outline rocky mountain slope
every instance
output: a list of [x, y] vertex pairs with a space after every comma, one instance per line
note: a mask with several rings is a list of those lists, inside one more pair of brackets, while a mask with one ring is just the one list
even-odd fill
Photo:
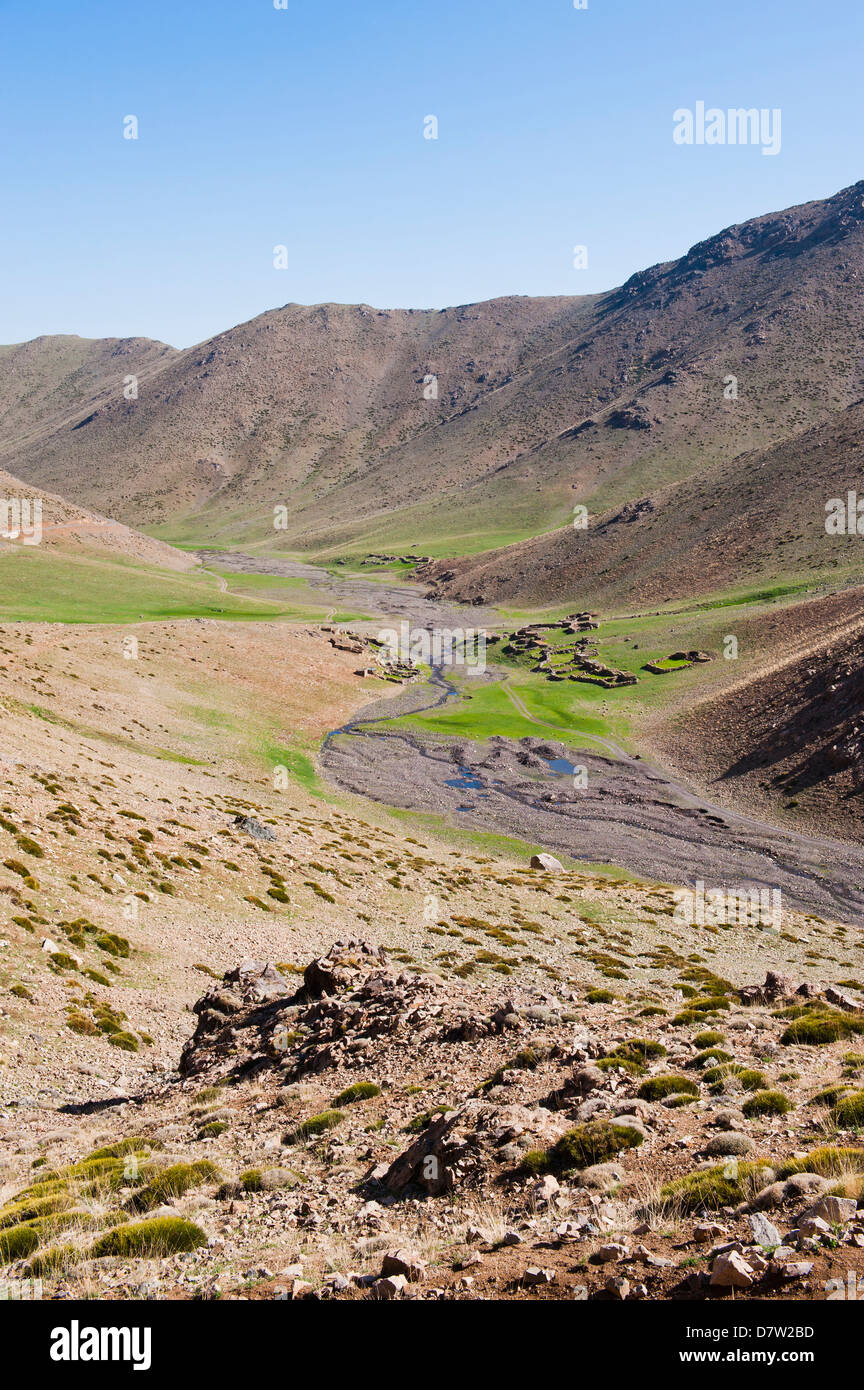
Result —
[[590, 516], [586, 529], [568, 527], [484, 554], [429, 562], [418, 571], [435, 595], [465, 602], [559, 604], [576, 595], [590, 603], [631, 607], [735, 589], [828, 577], [845, 583], [860, 574], [860, 537], [855, 531], [826, 531], [827, 505], [833, 498], [844, 502], [859, 482], [864, 445], [864, 403], [857, 401], [822, 423], [766, 449], [748, 451], [628, 503]]
[[3, 450], [24, 447], [44, 429], [72, 427], [78, 422], [92, 400], [104, 393], [122, 392], [125, 378], [134, 372], [142, 377], [167, 362], [175, 351], [165, 344], [142, 338], [120, 339], [85, 339], [70, 335], [48, 335], [20, 344], [0, 347], [0, 435]]
[[[186, 571], [196, 568], [198, 561], [195, 557], [120, 523], [23, 482], [0, 469], [0, 497], [3, 507], [0, 517], [0, 527], [8, 525], [8, 531], [0, 535], [0, 552], [8, 559], [11, 551], [26, 549], [31, 555], [38, 544], [38, 554], [55, 553], [71, 557], [84, 553], [119, 562], [127, 560], [164, 569]], [[39, 540], [33, 543], [38, 528]]]
[[[735, 460], [825, 423], [862, 397], [860, 256], [864, 239], [864, 184], [830, 197], [729, 228], [672, 262], [643, 271], [609, 294], [571, 299], [506, 299], [437, 312], [377, 311], [364, 306], [285, 306], [182, 353], [164, 355], [151, 373], [151, 346], [140, 352], [145, 385], [134, 402], [115, 389], [96, 391], [75, 420], [49, 421], [38, 411], [27, 436], [4, 444], [6, 465], [24, 478], [105, 509], [132, 524], [184, 525], [231, 540], [273, 542], [273, 505], [290, 502], [288, 528], [274, 539], [288, 548], [335, 552], [393, 540], [446, 555], [477, 551], [496, 541], [546, 533], [566, 523], [575, 502], [598, 514], [732, 467], [727, 483], [734, 492]], [[437, 398], [425, 399], [424, 380], [437, 377]]]
[[719, 696], [699, 701], [660, 735], [658, 741], [684, 772], [693, 774], [729, 802], [811, 826], [841, 838], [860, 841], [864, 827], [864, 691], [860, 669], [864, 650], [864, 619], [860, 614], [835, 635], [816, 636], [822, 605], [817, 605], [807, 651], [793, 655]]

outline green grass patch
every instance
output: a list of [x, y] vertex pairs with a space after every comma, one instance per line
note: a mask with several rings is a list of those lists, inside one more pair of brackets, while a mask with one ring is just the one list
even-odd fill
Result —
[[529, 1151], [522, 1162], [526, 1170], [536, 1172], [545, 1171], [561, 1173], [584, 1168], [608, 1161], [622, 1151], [641, 1145], [645, 1136], [633, 1127], [597, 1120], [578, 1126], [568, 1131], [547, 1151]]
[[672, 1204], [682, 1206], [685, 1211], [715, 1210], [728, 1205], [736, 1205], [747, 1198], [752, 1190], [759, 1190], [760, 1182], [764, 1187], [771, 1179], [772, 1169], [766, 1160], [743, 1162], [734, 1160], [673, 1179], [661, 1189], [661, 1199]]
[[657, 1101], [662, 1100], [671, 1095], [684, 1095], [699, 1096], [699, 1086], [690, 1079], [676, 1074], [663, 1074], [645, 1080], [638, 1089], [637, 1096], [642, 1099], [649, 1101]]
[[793, 1107], [792, 1102], [781, 1092], [774, 1090], [757, 1090], [743, 1103], [742, 1112], [746, 1118], [754, 1118], [759, 1116], [787, 1114]]
[[372, 1098], [381, 1094], [381, 1089], [377, 1084], [370, 1082], [357, 1082], [347, 1087], [335, 1097], [332, 1103], [332, 1108], [337, 1111], [340, 1106], [351, 1104]]
[[207, 1243], [207, 1236], [199, 1226], [185, 1219], [170, 1217], [159, 1217], [139, 1222], [116, 1226], [96, 1241], [89, 1252], [92, 1259], [114, 1256], [127, 1258], [164, 1257], [177, 1253], [190, 1251]]

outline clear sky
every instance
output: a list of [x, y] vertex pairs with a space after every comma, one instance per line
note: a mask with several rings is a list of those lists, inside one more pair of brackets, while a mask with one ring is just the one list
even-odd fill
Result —
[[[279, 10], [272, 0], [0, 0], [0, 343], [53, 333], [155, 337], [183, 347], [284, 302], [363, 301], [382, 307], [437, 307], [508, 294], [574, 294], [605, 289], [738, 220], [833, 193], [862, 176], [862, 0], [590, 0], [584, 11], [565, 0], [290, 0]], [[674, 111], [706, 106], [782, 109], [782, 147], [778, 156], [763, 155], [759, 146], [677, 145], [672, 139]], [[139, 139], [123, 139], [124, 116], [138, 117]], [[573, 266], [573, 246], [588, 247], [588, 269]], [[438, 118], [438, 140], [424, 139], [424, 118]], [[287, 270], [272, 265], [276, 245], [287, 247]]]

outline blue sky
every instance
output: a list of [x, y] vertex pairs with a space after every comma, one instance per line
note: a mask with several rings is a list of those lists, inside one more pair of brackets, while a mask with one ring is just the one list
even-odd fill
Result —
[[[284, 11], [268, 0], [84, 0], [75, 3], [0, 0], [0, 343], [60, 332], [94, 336], [146, 335], [185, 346], [284, 302], [363, 301], [382, 307], [437, 307], [505, 294], [574, 294], [605, 289], [738, 220], [834, 192], [861, 177], [862, 0], [589, 0], [585, 11], [567, 0], [288, 0]], [[673, 112], [703, 100], [708, 106], [782, 109], [782, 150], [775, 158], [752, 146], [678, 146], [672, 140]], [[126, 115], [139, 117], [138, 141], [122, 138]], [[573, 246], [588, 247], [588, 269], [573, 268]], [[422, 138], [427, 115], [439, 118], [438, 140]], [[288, 269], [273, 267], [275, 245], [287, 247]]]

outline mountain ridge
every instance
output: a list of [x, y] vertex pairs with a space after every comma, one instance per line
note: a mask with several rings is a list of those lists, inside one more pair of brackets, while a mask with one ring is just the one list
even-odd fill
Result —
[[[616, 290], [587, 296], [512, 296], [439, 310], [382, 310], [363, 305], [284, 305], [181, 352], [144, 340], [119, 340], [88, 373], [89, 394], [62, 378], [63, 388], [44, 389], [28, 420], [21, 401], [12, 412], [17, 428], [0, 443], [0, 463], [18, 476], [173, 539], [252, 545], [329, 558], [391, 544], [443, 557], [482, 553], [560, 531], [577, 503], [599, 516], [820, 426], [864, 395], [864, 281], [857, 270], [864, 247], [864, 182], [834, 195], [728, 227], [676, 259], [637, 272]], [[122, 397], [120, 365], [140, 376], [137, 400]], [[273, 508], [288, 505], [289, 527], [274, 534]], [[5, 348], [0, 351], [0, 404], [9, 392]]]

